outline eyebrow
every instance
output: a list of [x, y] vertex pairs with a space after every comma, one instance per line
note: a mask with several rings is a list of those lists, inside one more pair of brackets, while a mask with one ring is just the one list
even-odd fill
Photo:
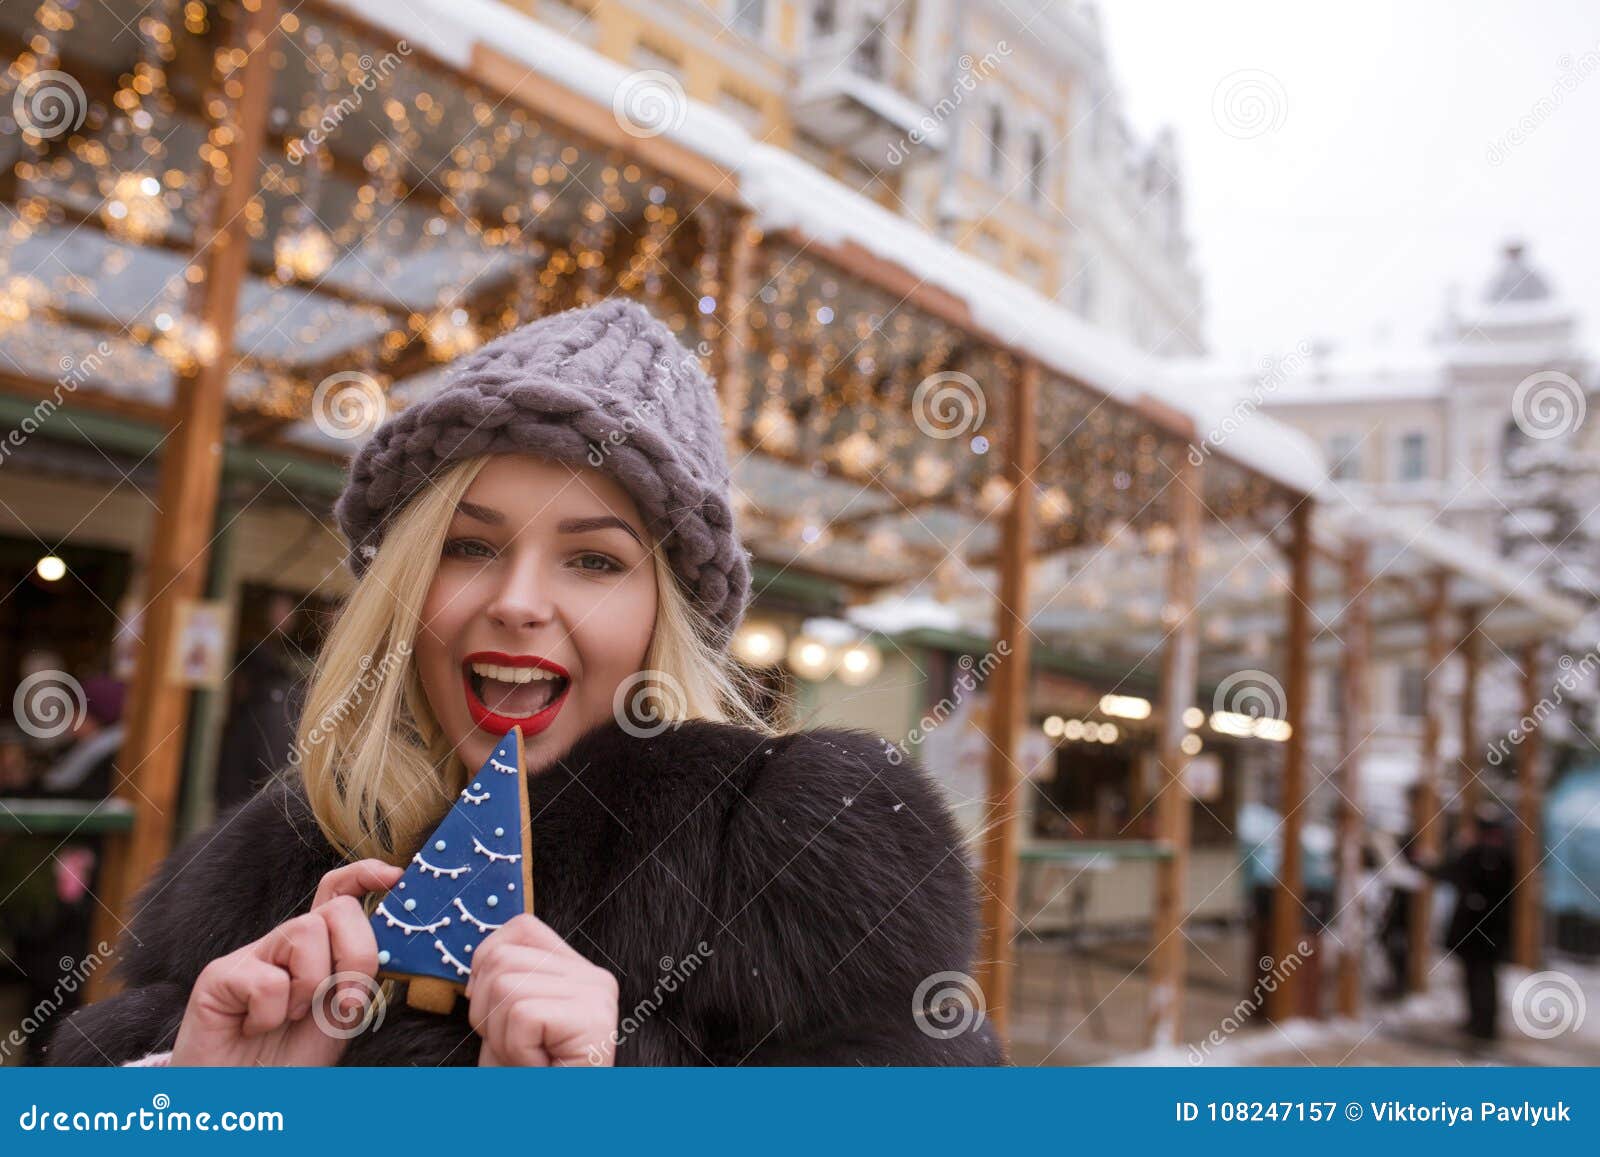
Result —
[[[575, 534], [604, 529], [621, 529], [642, 546], [644, 545], [638, 533], [625, 520], [612, 515], [581, 518], [568, 518], [558, 523], [556, 528], [559, 533]], [[502, 513], [492, 508], [463, 500], [458, 503], [457, 512], [475, 520], [493, 526], [504, 526], [507, 520]]]

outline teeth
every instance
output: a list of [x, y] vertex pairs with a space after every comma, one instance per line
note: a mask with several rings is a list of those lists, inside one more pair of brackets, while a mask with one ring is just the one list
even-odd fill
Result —
[[509, 683], [522, 684], [538, 680], [554, 680], [560, 677], [553, 672], [535, 667], [511, 667], [475, 662], [470, 664], [470, 670], [474, 675]]

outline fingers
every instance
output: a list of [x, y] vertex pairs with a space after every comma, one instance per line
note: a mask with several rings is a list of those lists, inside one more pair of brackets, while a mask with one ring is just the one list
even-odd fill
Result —
[[527, 915], [513, 919], [486, 939], [475, 952], [472, 974], [467, 987], [469, 1022], [484, 1040], [480, 1065], [610, 1064], [612, 1034], [617, 1024], [618, 985], [615, 976], [587, 960], [541, 921]]
[[373, 891], [386, 891], [394, 887], [404, 873], [404, 868], [373, 858], [368, 858], [341, 867], [325, 874], [320, 881], [312, 905], [314, 910], [337, 896], [350, 896], [358, 899]]
[[290, 998], [290, 977], [283, 969], [248, 953], [239, 953], [213, 961], [203, 972], [196, 982], [195, 1004], [208, 1019], [215, 1017], [238, 1023], [240, 1034], [247, 1037], [261, 1035], [282, 1025], [287, 1018]]
[[533, 949], [538, 956], [520, 957], [524, 967], [535, 967], [545, 971], [562, 971], [576, 961], [592, 967], [589, 961], [578, 953], [544, 922], [532, 915], [520, 914], [489, 935], [476, 949], [473, 958], [473, 970], [466, 989], [467, 996], [471, 996], [474, 988], [472, 978], [499, 967], [498, 958], [504, 953], [519, 949]]
[[329, 938], [332, 972], [351, 971], [374, 977], [378, 968], [378, 950], [375, 934], [360, 901], [353, 896], [341, 894], [313, 913], [321, 916], [326, 926]]
[[289, 1017], [298, 1021], [309, 1013], [316, 988], [331, 973], [331, 951], [328, 926], [320, 910], [287, 921], [257, 943], [260, 947], [257, 957], [286, 971], [289, 977]]

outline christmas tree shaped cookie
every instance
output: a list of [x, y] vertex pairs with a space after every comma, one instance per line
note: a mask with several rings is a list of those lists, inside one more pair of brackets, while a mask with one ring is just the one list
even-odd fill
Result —
[[470, 975], [473, 952], [490, 933], [518, 914], [532, 911], [531, 836], [520, 728], [513, 728], [467, 785], [450, 811], [413, 857], [397, 885], [383, 898], [371, 919], [379, 950], [379, 977], [408, 981], [407, 1004], [430, 1011], [448, 1013]]

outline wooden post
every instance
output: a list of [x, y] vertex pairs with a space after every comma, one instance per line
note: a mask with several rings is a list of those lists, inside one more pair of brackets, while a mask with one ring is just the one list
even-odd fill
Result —
[[[1543, 857], [1542, 786], [1538, 767], [1540, 756], [1540, 729], [1536, 726], [1527, 729], [1518, 752], [1518, 823], [1515, 827], [1516, 845], [1516, 885], [1513, 895], [1513, 937], [1514, 961], [1520, 966], [1535, 970], [1541, 966], [1543, 937], [1542, 916], [1541, 862]], [[1541, 697], [1541, 645], [1535, 641], [1525, 645], [1521, 654], [1523, 714], [1525, 718], [1538, 719], [1537, 710]]]
[[1344, 595], [1346, 602], [1343, 627], [1342, 704], [1340, 719], [1340, 749], [1337, 884], [1336, 893], [1337, 1008], [1341, 1017], [1358, 1017], [1361, 1004], [1361, 965], [1367, 936], [1357, 895], [1361, 874], [1361, 854], [1364, 824], [1363, 804], [1362, 752], [1370, 721], [1370, 669], [1371, 627], [1368, 603], [1368, 543], [1354, 538], [1347, 544], [1344, 559]]
[[[1440, 815], [1439, 752], [1442, 729], [1442, 698], [1439, 692], [1440, 671], [1447, 657], [1448, 576], [1441, 570], [1431, 575], [1428, 605], [1425, 609], [1425, 675], [1422, 689], [1423, 709], [1423, 730], [1414, 803], [1413, 827], [1416, 857], [1425, 868], [1436, 864], [1443, 850], [1443, 823]], [[1418, 885], [1412, 907], [1409, 934], [1407, 991], [1415, 993], [1426, 991], [1431, 942], [1430, 935], [1434, 886], [1431, 876], [1424, 874]]]
[[720, 311], [725, 321], [713, 362], [718, 379], [729, 463], [737, 463], [743, 456], [743, 427], [749, 395], [750, 306], [755, 289], [752, 276], [756, 255], [756, 228], [748, 212], [732, 212], [729, 228], [726, 283], [723, 302]]
[[1460, 750], [1458, 771], [1460, 814], [1465, 817], [1473, 815], [1481, 798], [1482, 747], [1478, 727], [1478, 692], [1481, 663], [1481, 637], [1478, 630], [1482, 611], [1478, 606], [1463, 609], [1464, 631], [1459, 647], [1463, 663], [1463, 682], [1459, 711]]
[[1151, 978], [1147, 1007], [1148, 1039], [1154, 1047], [1177, 1045], [1181, 1039], [1187, 939], [1182, 935], [1192, 806], [1184, 775], [1188, 758], [1181, 745], [1187, 731], [1182, 714], [1193, 705], [1198, 669], [1198, 626], [1195, 613], [1197, 552], [1201, 526], [1201, 466], [1181, 451], [1170, 492], [1173, 496], [1175, 542], [1168, 560], [1167, 597], [1163, 618], [1168, 630], [1161, 659], [1160, 726], [1157, 754], [1159, 774], [1155, 804], [1157, 839], [1169, 854], [1157, 863], [1152, 929]]
[[1012, 942], [1019, 866], [1019, 775], [1016, 761], [1024, 722], [1031, 639], [1027, 616], [1034, 511], [1032, 475], [1037, 465], [1036, 414], [1040, 374], [1036, 363], [1028, 359], [1017, 367], [1006, 473], [1012, 489], [1002, 532], [996, 636], [1005, 653], [990, 681], [990, 747], [987, 771], [987, 800], [983, 860], [983, 933], [978, 978], [990, 1017], [1003, 1040], [1007, 1033], [1014, 946]]
[[1279, 1023], [1299, 1014], [1300, 968], [1283, 969], [1284, 962], [1300, 956], [1297, 946], [1302, 938], [1305, 916], [1302, 893], [1301, 837], [1306, 779], [1310, 633], [1310, 605], [1314, 595], [1312, 587], [1313, 545], [1311, 539], [1312, 502], [1305, 498], [1291, 512], [1290, 581], [1286, 597], [1286, 715], [1291, 732], [1285, 744], [1280, 800], [1281, 822], [1279, 829], [1281, 840], [1280, 868], [1271, 911], [1271, 967], [1283, 970], [1281, 979], [1267, 998], [1267, 1015]]
[[[120, 789], [136, 810], [128, 836], [109, 842], [105, 887], [91, 940], [117, 941], [132, 895], [168, 853], [177, 812], [181, 756], [184, 750], [189, 691], [169, 678], [183, 607], [202, 592], [217, 503], [221, 467], [227, 384], [240, 289], [248, 257], [246, 205], [257, 188], [257, 170], [266, 127], [272, 76], [267, 40], [278, 24], [279, 0], [258, 0], [242, 7], [243, 19], [230, 40], [248, 53], [242, 66], [227, 77], [226, 88], [237, 96], [222, 95], [226, 163], [212, 169], [210, 216], [201, 228], [191, 264], [201, 275], [191, 291], [190, 312], [207, 338], [193, 369], [176, 375], [171, 432], [161, 456], [159, 510], [148, 556], [141, 645], [129, 694], [128, 730], [116, 765], [126, 780]], [[91, 977], [91, 998], [111, 992], [107, 969]]]

